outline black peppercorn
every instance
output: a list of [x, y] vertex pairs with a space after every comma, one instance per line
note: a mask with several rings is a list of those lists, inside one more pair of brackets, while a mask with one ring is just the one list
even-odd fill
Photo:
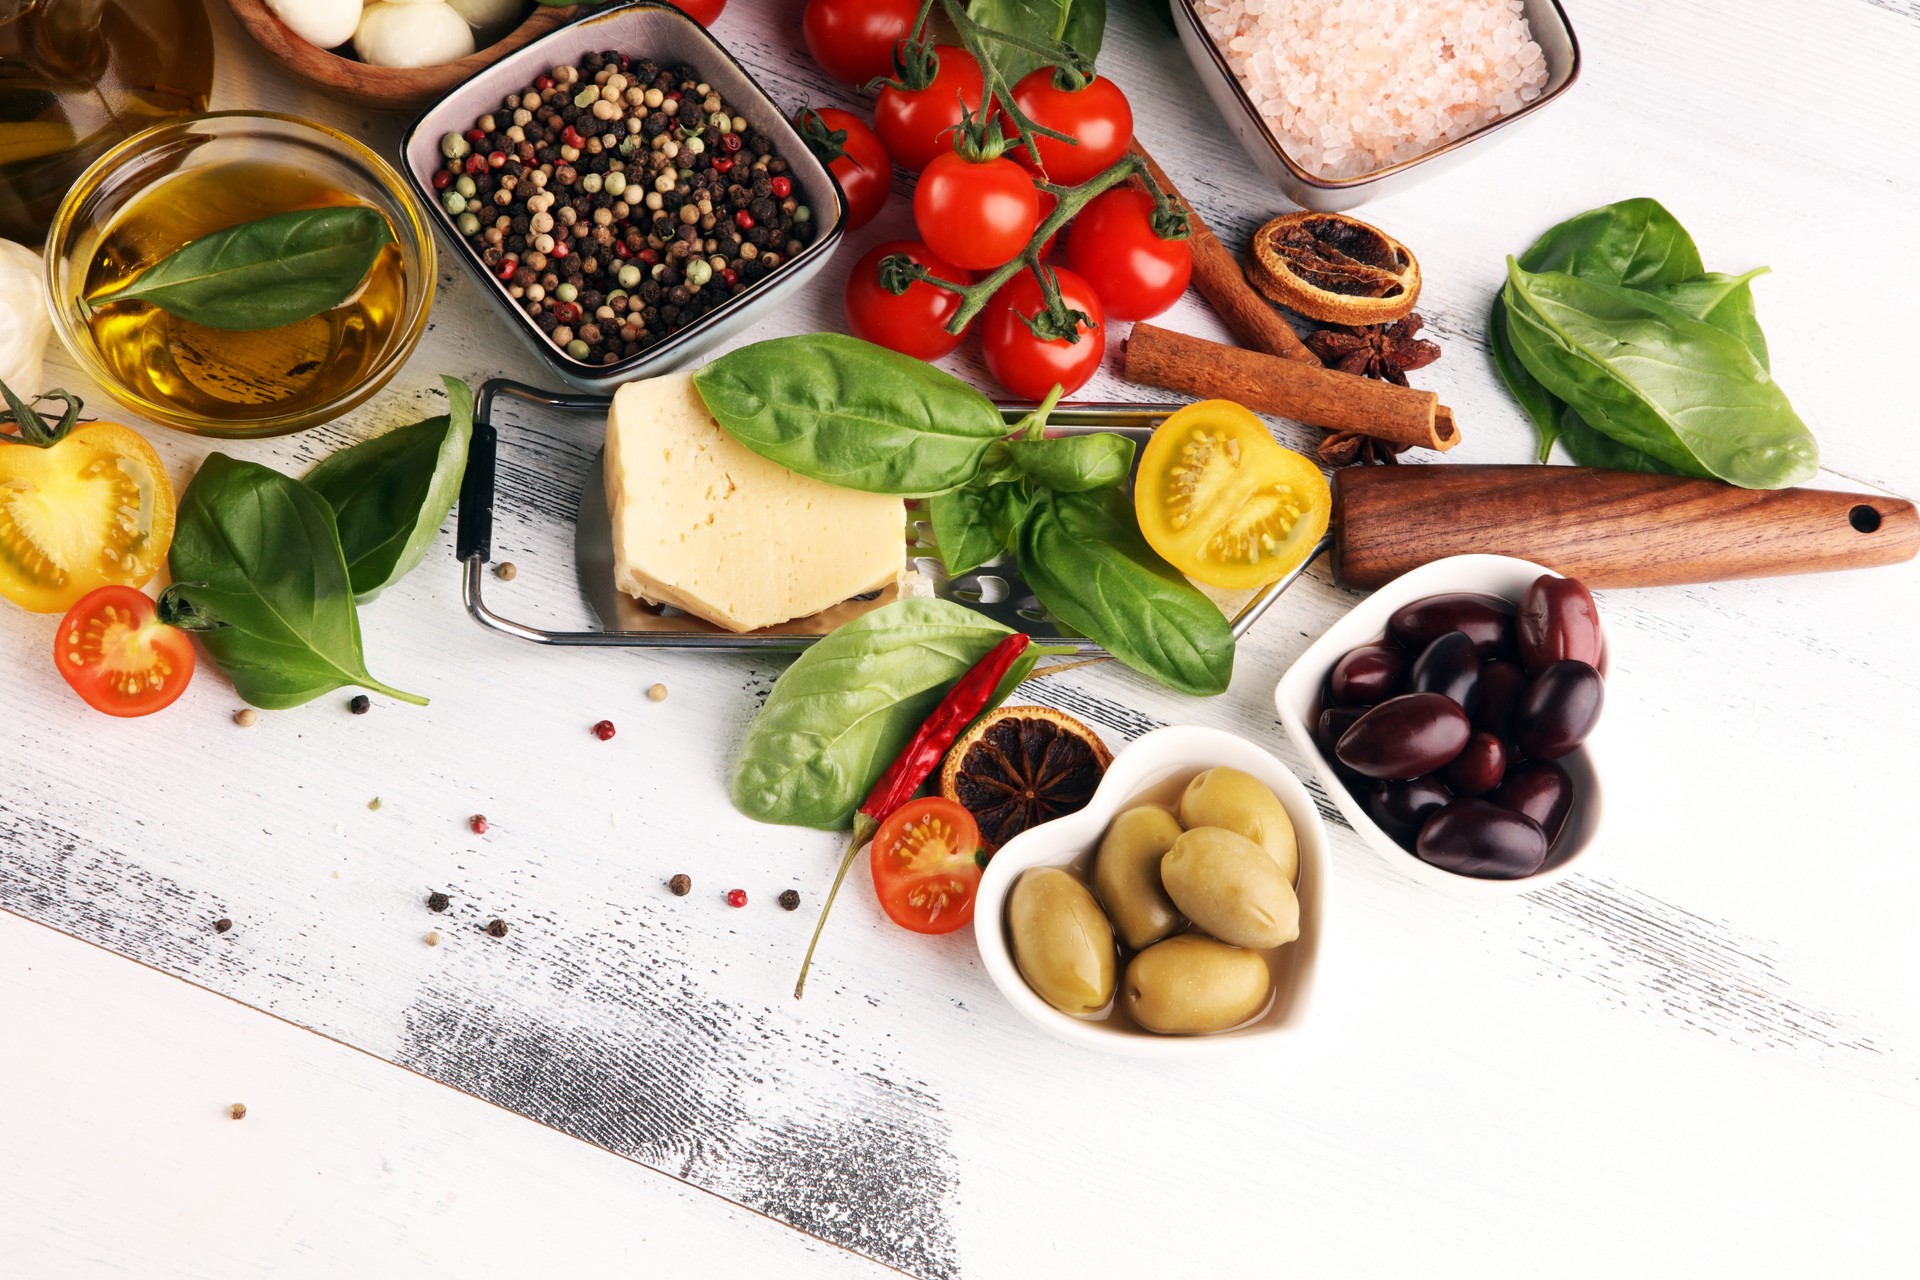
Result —
[[686, 896], [691, 890], [691, 880], [689, 876], [683, 873], [674, 875], [668, 882], [669, 889], [675, 896]]
[[800, 904], [800, 896], [796, 890], [788, 889], [779, 894], [778, 903], [784, 910], [791, 911], [796, 910]]
[[349, 702], [348, 707], [352, 714], [359, 715], [367, 714], [371, 706], [370, 698], [364, 693], [353, 697]]
[[509, 932], [509, 927], [502, 919], [496, 918], [485, 927], [485, 931], [494, 938], [505, 938]]
[[430, 911], [439, 912], [444, 912], [449, 909], [451, 902], [450, 896], [442, 892], [436, 891], [429, 894], [426, 900], [426, 905]]

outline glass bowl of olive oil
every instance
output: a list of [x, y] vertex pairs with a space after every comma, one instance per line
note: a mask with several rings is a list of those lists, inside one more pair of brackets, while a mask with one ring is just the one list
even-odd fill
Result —
[[[223, 112], [147, 129], [105, 154], [81, 176], [58, 209], [48, 237], [45, 281], [57, 333], [82, 368], [123, 406], [152, 421], [197, 434], [233, 438], [280, 436], [327, 422], [358, 406], [382, 387], [409, 357], [425, 330], [436, 276], [434, 243], [418, 201], [387, 162], [347, 134], [297, 118], [267, 113]], [[180, 303], [114, 298], [137, 290], [143, 276], [196, 241], [267, 219], [329, 208], [372, 210], [379, 219], [354, 214], [357, 223], [385, 221], [384, 243], [341, 301], [316, 313], [282, 322], [267, 305], [255, 320], [202, 322], [202, 313]], [[263, 250], [258, 236], [240, 256], [253, 275], [228, 277], [256, 283], [263, 303], [310, 286], [329, 256], [309, 240]]]

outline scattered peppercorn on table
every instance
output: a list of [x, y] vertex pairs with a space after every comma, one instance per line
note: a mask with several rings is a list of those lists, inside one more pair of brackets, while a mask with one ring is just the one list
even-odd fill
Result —
[[[0, 609], [0, 716], [13, 757], [0, 798], [0, 1271], [21, 1277], [462, 1273], [973, 1277], [1143, 1275], [1897, 1275], [1911, 1267], [1920, 1001], [1909, 939], [1920, 896], [1905, 789], [1920, 690], [1907, 649], [1920, 620], [1920, 568], [1600, 594], [1610, 648], [1606, 838], [1572, 877], [1518, 897], [1453, 898], [1400, 878], [1315, 794], [1333, 844], [1322, 970], [1307, 1025], [1233, 1058], [1123, 1060], [1056, 1043], [1013, 1015], [982, 969], [968, 931], [931, 939], [895, 928], [853, 871], [796, 1004], [792, 984], [845, 835], [752, 823], [728, 802], [727, 776], [748, 724], [788, 656], [542, 648], [484, 631], [465, 618], [450, 531], [361, 621], [381, 677], [432, 699], [425, 708], [345, 689], [288, 712], [245, 709], [211, 664], [166, 714], [112, 722], [77, 701], [49, 664], [52, 618]], [[1858, 4], [1810, 24], [1785, 0], [1719, 13], [1589, 0], [1572, 7], [1590, 60], [1578, 92], [1501, 146], [1361, 213], [1420, 254], [1422, 330], [1445, 354], [1412, 376], [1452, 409], [1462, 442], [1435, 465], [1529, 461], [1533, 433], [1488, 362], [1483, 336], [1506, 256], [1567, 215], [1630, 195], [1655, 195], [1728, 260], [1773, 265], [1756, 289], [1778, 379], [1823, 442], [1824, 487], [1920, 492], [1911, 414], [1855, 322], [1894, 324], [1920, 260], [1906, 226], [1920, 150], [1895, 105], [1920, 97], [1920, 13]], [[1016, 695], [1084, 720], [1114, 749], [1158, 725], [1198, 722], [1240, 734], [1311, 777], [1273, 715], [1274, 681], [1354, 600], [1317, 565], [1243, 639], [1227, 693], [1188, 699], [1108, 662], [1035, 681]], [[1112, 5], [1099, 69], [1132, 97], [1136, 135], [1228, 246], [1287, 208], [1224, 128], [1154, 4]], [[503, 423], [488, 602], [511, 615], [588, 623], [575, 581], [572, 517], [601, 438], [572, 422]], [[396, 378], [363, 408], [306, 433], [218, 448], [296, 474], [341, 446], [442, 411], [440, 375], [554, 385], [442, 244], [430, 329]], [[559, 345], [619, 357], [673, 324], [608, 237], [609, 261], [519, 300]], [[712, 31], [785, 109], [871, 102], [822, 77], [802, 45], [800, 0], [733, 0]], [[337, 127], [392, 157], [405, 119], [345, 110], [285, 77], [216, 4], [216, 109], [279, 110]], [[841, 329], [846, 272], [874, 245], [912, 235], [906, 184], [789, 304], [733, 341]], [[804, 240], [773, 174], [694, 217], [765, 219]], [[181, 488], [215, 443], [137, 422]], [[1157, 325], [1230, 342], [1220, 318], [1191, 291]], [[1082, 400], [1141, 399], [1118, 375], [1122, 320]], [[46, 379], [117, 415], [56, 346]], [[559, 216], [536, 197], [513, 211], [534, 254]], [[1884, 270], [1835, 274], [1832, 244], [1876, 245]], [[643, 301], [590, 326], [570, 310], [624, 288]], [[787, 251], [746, 233], [717, 274]], [[976, 344], [940, 364], [989, 387]], [[1275, 420], [1279, 440], [1311, 455], [1322, 434]], [[1781, 182], [1780, 154], [1818, 167], [1817, 182]]]

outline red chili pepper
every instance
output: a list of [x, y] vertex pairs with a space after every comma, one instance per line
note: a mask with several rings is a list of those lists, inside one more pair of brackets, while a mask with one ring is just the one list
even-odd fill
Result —
[[796, 999], [801, 998], [814, 949], [839, 889], [858, 849], [872, 839], [882, 822], [915, 794], [944, 756], [961, 731], [983, 712], [1007, 672], [1030, 644], [1030, 636], [1015, 632], [998, 643], [953, 686], [892, 763], [881, 775], [856, 813], [852, 838], [813, 934], [795, 990]]

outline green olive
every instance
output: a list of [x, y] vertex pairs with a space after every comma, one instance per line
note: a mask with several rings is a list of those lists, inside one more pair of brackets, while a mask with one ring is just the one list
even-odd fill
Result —
[[1296, 939], [1299, 933], [1299, 904], [1291, 885], [1265, 850], [1247, 838], [1224, 828], [1200, 827], [1181, 834], [1164, 857], [1160, 868], [1163, 885], [1176, 906], [1199, 928], [1225, 942], [1241, 947], [1276, 947]]
[[1094, 867], [1093, 888], [1125, 946], [1137, 951], [1176, 931], [1185, 922], [1161, 882], [1161, 859], [1183, 832], [1173, 813], [1155, 805], [1123, 811], [1112, 821], [1100, 845]]
[[1009, 896], [1008, 921], [1016, 963], [1029, 986], [1052, 1007], [1072, 1015], [1096, 1014], [1111, 1001], [1117, 978], [1112, 929], [1090, 891], [1074, 876], [1058, 867], [1035, 867], [1023, 872]]
[[1137, 954], [1128, 965], [1121, 995], [1125, 1008], [1137, 1024], [1150, 1031], [1165, 1034], [1200, 1034], [1233, 1028], [1257, 1014], [1266, 1006], [1271, 992], [1271, 976], [1263, 955], [1189, 932], [1162, 941]]
[[1180, 800], [1179, 815], [1182, 825], [1190, 830], [1201, 827], [1222, 827], [1248, 838], [1268, 851], [1290, 884], [1297, 880], [1298, 860], [1296, 830], [1286, 810], [1272, 790], [1250, 774], [1228, 767], [1217, 767], [1201, 773], [1190, 782]]

